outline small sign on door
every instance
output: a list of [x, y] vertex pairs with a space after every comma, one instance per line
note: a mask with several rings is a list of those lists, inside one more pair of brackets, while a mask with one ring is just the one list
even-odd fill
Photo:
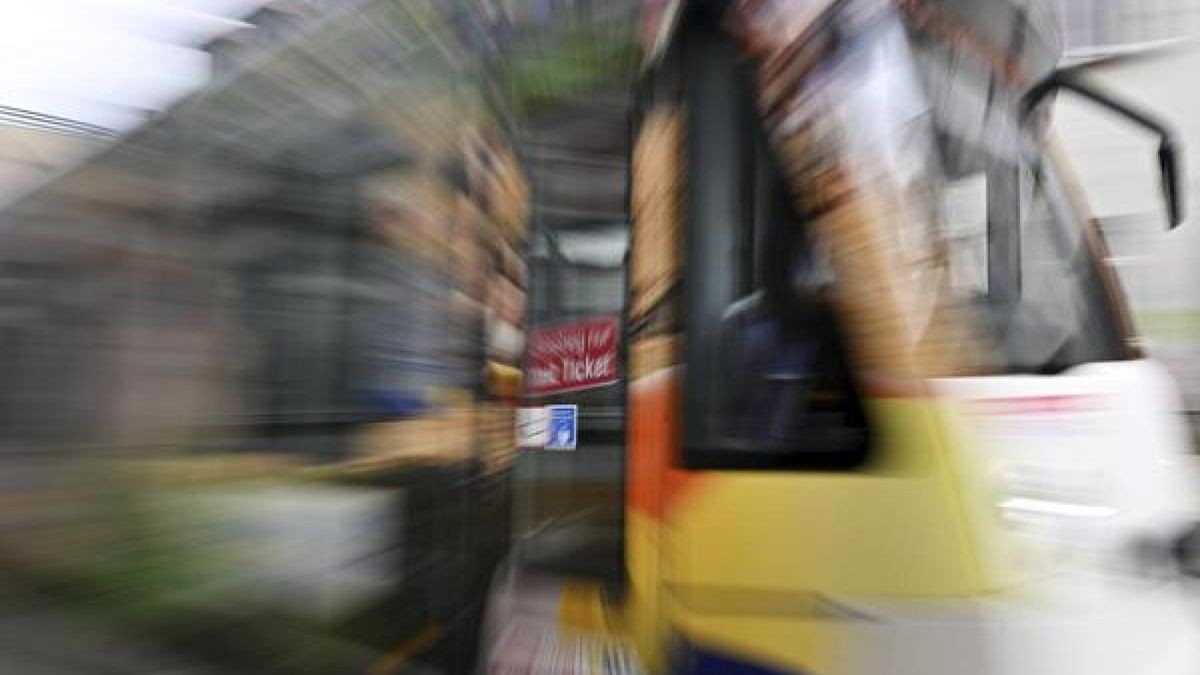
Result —
[[534, 407], [521, 407], [517, 409], [516, 424], [517, 446], [522, 449], [544, 449], [547, 442], [548, 414], [545, 407], [541, 406]]
[[578, 406], [574, 404], [545, 405], [547, 417], [546, 433], [547, 437], [545, 446], [546, 450], [575, 450], [577, 443]]

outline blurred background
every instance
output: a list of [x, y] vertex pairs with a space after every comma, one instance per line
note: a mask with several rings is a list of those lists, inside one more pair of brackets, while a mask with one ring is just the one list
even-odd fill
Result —
[[417, 653], [444, 673], [470, 671], [486, 591], [513, 538], [539, 532], [546, 558], [561, 557], [557, 523], [584, 523], [600, 554], [567, 556], [573, 563], [620, 570], [622, 390], [611, 376], [591, 390], [541, 396], [582, 406], [578, 453], [535, 453], [514, 464], [514, 405], [526, 329], [615, 315], [622, 304], [625, 248], [626, 100], [632, 77], [635, 9], [630, 3], [346, 0], [56, 0], [35, 6], [5, 5], [0, 43], [0, 373], [0, 577], [0, 673], [169, 672], [422, 672]]
[[[435, 662], [446, 672], [464, 671], [493, 569], [519, 540], [525, 556], [549, 569], [621, 575], [625, 388], [619, 376], [584, 390], [555, 389], [537, 400], [579, 406], [578, 450], [515, 454], [512, 433], [525, 342], [540, 329], [621, 313], [626, 285], [631, 88], [635, 77], [638, 2], [577, 0], [41, 0], [0, 7], [0, 673], [416, 672]], [[1179, 378], [1189, 418], [1200, 430], [1200, 233], [1192, 222], [1166, 230], [1151, 140], [1065, 95], [1056, 104], [1055, 125], [1091, 201], [1150, 351]], [[1090, 63], [1097, 79], [1169, 120], [1182, 136], [1189, 203], [1200, 204], [1200, 0], [1044, 0], [1064, 19], [1065, 64]], [[436, 643], [445, 652], [421, 666], [405, 658]]]

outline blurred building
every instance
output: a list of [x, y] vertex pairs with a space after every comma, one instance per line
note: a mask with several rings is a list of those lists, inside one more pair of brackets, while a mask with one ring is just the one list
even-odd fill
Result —
[[239, 28], [220, 35], [205, 45], [204, 49], [213, 55], [212, 67], [213, 77], [219, 79], [249, 65], [266, 54], [281, 48], [298, 33], [308, 29], [322, 18], [362, 3], [358, 0], [263, 0], [259, 6], [244, 18], [245, 24]]
[[113, 133], [107, 129], [55, 116], [14, 107], [0, 106], [0, 203], [10, 195], [16, 195], [50, 179], [55, 173], [89, 155], [110, 141]]

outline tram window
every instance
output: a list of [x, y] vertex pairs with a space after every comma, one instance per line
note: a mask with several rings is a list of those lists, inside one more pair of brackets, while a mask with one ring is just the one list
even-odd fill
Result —
[[695, 29], [685, 41], [684, 75], [689, 124], [687, 263], [685, 267], [685, 467], [702, 469], [847, 469], [861, 464], [867, 449], [866, 419], [851, 376], [843, 344], [827, 295], [834, 276], [804, 217], [796, 212], [787, 186], [772, 159], [743, 74], [730, 46], [718, 35]]
[[950, 259], [949, 264], [950, 282], [952, 289], [963, 297], [988, 296], [988, 241], [987, 237], [988, 215], [987, 173], [978, 172], [957, 180], [948, 180], [941, 192], [942, 217]]
[[1052, 162], [1047, 158], [1037, 172], [1030, 166], [961, 141], [954, 141], [953, 152], [943, 151], [943, 182], [941, 188], [943, 230], [949, 253], [947, 269], [952, 288], [978, 312], [979, 323], [990, 337], [995, 368], [1003, 372], [1053, 374], [1084, 363], [1125, 359], [1125, 352], [1106, 291], [1094, 265], [1078, 215], [1072, 212]]
[[1085, 363], [1129, 358], [1115, 304], [1087, 235], [1083, 214], [1076, 211], [1053, 155], [1033, 152], [1042, 143], [1025, 144], [1016, 91], [1007, 84], [939, 40], [920, 37], [914, 41], [916, 71], [930, 104], [929, 119], [937, 146], [938, 166], [926, 170], [937, 173], [952, 289], [974, 309], [980, 337], [990, 338], [989, 362], [980, 365], [995, 372], [1054, 374]]

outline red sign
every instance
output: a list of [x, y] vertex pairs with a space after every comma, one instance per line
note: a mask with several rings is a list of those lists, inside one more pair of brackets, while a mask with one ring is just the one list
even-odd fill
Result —
[[619, 324], [617, 318], [612, 316], [600, 316], [533, 330], [530, 336], [526, 365], [526, 392], [532, 397], [603, 386], [615, 382], [618, 377], [618, 356]]

